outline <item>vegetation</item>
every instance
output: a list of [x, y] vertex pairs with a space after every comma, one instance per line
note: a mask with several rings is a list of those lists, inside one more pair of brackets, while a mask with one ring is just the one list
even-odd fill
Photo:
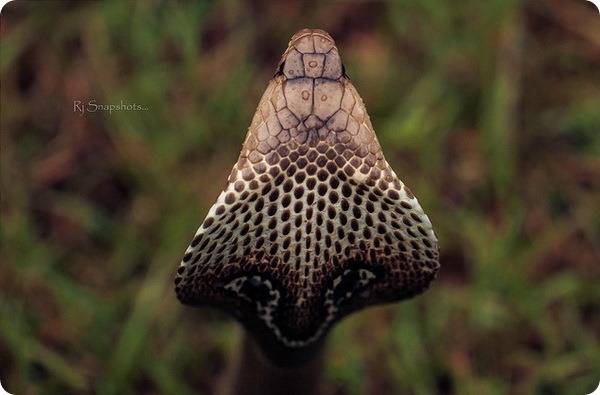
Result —
[[[291, 35], [302, 27], [320, 27], [335, 38], [349, 75], [365, 102], [389, 162], [418, 198], [433, 222], [441, 244], [442, 270], [430, 290], [413, 301], [367, 310], [344, 321], [330, 334], [326, 378], [327, 394], [589, 394], [600, 379], [600, 14], [585, 0], [343, 2], [143, 1], [11, 2], [1, 14], [1, 159], [0, 382], [13, 394], [212, 394], [227, 373], [241, 330], [233, 320], [212, 310], [184, 308], [176, 301], [172, 279], [186, 246], [225, 183], [259, 99]], [[94, 105], [122, 104], [136, 108], [92, 112]]]

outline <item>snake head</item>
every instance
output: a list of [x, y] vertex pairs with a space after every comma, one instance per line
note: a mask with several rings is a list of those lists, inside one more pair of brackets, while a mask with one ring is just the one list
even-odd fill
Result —
[[341, 60], [333, 39], [325, 31], [304, 29], [294, 35], [257, 108], [238, 159], [223, 190], [194, 237], [183, 258], [175, 279], [177, 297], [184, 305], [211, 306], [226, 311], [240, 321], [253, 336], [267, 357], [282, 366], [298, 364], [310, 358], [334, 323], [349, 314], [370, 305], [394, 302], [413, 297], [428, 288], [439, 267], [437, 240], [430, 221], [413, 194], [400, 180], [385, 159], [361, 98], [345, 75]]

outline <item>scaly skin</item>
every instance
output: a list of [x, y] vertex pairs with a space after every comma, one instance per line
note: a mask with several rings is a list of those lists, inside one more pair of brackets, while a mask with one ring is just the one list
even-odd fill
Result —
[[431, 223], [412, 193], [398, 178], [385, 159], [361, 98], [347, 77], [333, 39], [325, 31], [304, 29], [294, 35], [258, 106], [238, 159], [221, 194], [197, 232], [185, 254], [175, 280], [177, 296], [182, 303], [195, 306], [208, 305], [227, 311], [240, 321], [254, 337], [267, 357], [281, 365], [294, 365], [311, 357], [334, 322], [350, 313], [369, 305], [392, 302], [412, 297], [426, 290], [439, 268], [437, 242]]

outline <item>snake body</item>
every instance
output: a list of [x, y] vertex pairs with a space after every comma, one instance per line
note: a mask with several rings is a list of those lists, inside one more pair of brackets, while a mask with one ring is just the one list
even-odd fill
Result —
[[261, 99], [247, 134], [238, 160], [232, 170], [225, 187], [195, 235], [184, 256], [175, 279], [177, 297], [183, 304], [213, 306], [229, 312], [247, 328], [270, 359], [285, 364], [286, 355], [296, 353], [300, 359], [309, 355], [336, 321], [365, 306], [410, 298], [424, 291], [434, 278], [439, 267], [437, 240], [430, 221], [413, 194], [400, 180], [385, 159], [362, 100], [346, 75], [336, 46], [330, 35], [321, 30], [303, 29], [293, 36], [274, 76]]

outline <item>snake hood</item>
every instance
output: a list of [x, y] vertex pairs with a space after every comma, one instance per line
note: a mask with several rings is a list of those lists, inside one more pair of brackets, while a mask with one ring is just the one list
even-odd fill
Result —
[[293, 36], [275, 74], [258, 105], [238, 159], [232, 170], [225, 187], [198, 230], [184, 256], [175, 279], [177, 297], [182, 303], [197, 306], [212, 306], [227, 311], [242, 323], [253, 336], [267, 357], [280, 364], [292, 364], [308, 358], [320, 344], [332, 324], [350, 313], [369, 305], [393, 302], [412, 297], [426, 290], [439, 268], [437, 240], [430, 221], [413, 194], [400, 180], [385, 159], [362, 100], [346, 75], [334, 40], [323, 30], [303, 29]]

